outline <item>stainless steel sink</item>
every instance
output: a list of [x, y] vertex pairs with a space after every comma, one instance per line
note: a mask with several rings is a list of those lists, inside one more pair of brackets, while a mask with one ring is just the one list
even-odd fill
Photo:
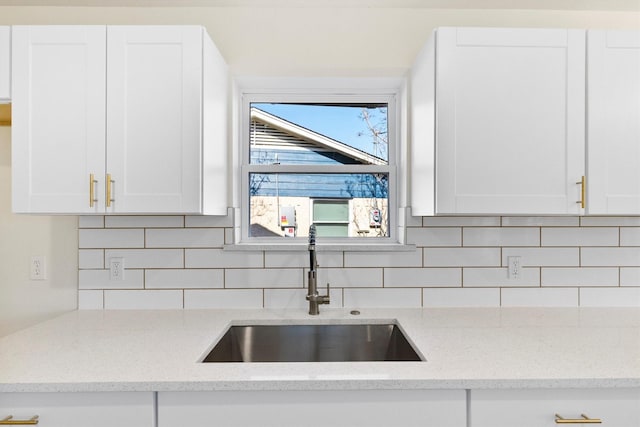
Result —
[[314, 324], [312, 325], [265, 325], [231, 326], [204, 359], [203, 363], [232, 362], [341, 362], [364, 361], [419, 361], [423, 360], [408, 341], [399, 327], [395, 324]]

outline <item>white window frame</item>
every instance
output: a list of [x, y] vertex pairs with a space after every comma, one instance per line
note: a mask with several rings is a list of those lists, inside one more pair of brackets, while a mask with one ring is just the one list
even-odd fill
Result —
[[[285, 238], [249, 237], [249, 173], [328, 173], [387, 173], [389, 178], [388, 199], [388, 237], [374, 237], [321, 238], [316, 243], [320, 247], [343, 249], [349, 246], [370, 248], [404, 244], [404, 209], [400, 209], [400, 201], [405, 198], [401, 191], [405, 186], [399, 181], [398, 172], [401, 156], [401, 121], [403, 113], [404, 78], [339, 78], [295, 78], [291, 79], [271, 78], [240, 78], [235, 80], [234, 115], [234, 126], [237, 130], [234, 142], [234, 246], [284, 247], [306, 245], [307, 237]], [[388, 165], [270, 165], [249, 163], [250, 105], [259, 102], [386, 103], [388, 107], [387, 127], [388, 135]]]

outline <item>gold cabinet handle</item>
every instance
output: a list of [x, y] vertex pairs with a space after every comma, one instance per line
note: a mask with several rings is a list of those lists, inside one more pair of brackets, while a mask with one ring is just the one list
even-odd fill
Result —
[[603, 420], [595, 418], [590, 418], [584, 414], [580, 414], [582, 418], [578, 419], [566, 419], [555, 413], [555, 423], [558, 424], [601, 424]]
[[12, 415], [10, 415], [5, 418], [1, 420], [0, 421], [0, 425], [34, 425], [38, 424], [39, 420], [39, 416], [37, 415], [28, 420], [15, 420]]
[[577, 185], [581, 185], [581, 200], [577, 201], [576, 203], [581, 205], [581, 208], [585, 209], [586, 203], [586, 199], [585, 195], [586, 191], [586, 180], [585, 176], [582, 176], [581, 181], [576, 182]]
[[89, 204], [91, 208], [93, 208], [95, 203], [95, 202], [99, 201], [95, 198], [95, 186], [98, 182], [95, 178], [94, 174], [90, 174], [89, 184], [90, 190], [90, 197]]
[[106, 174], [106, 207], [111, 207], [111, 203], [115, 201], [112, 197], [112, 186], [113, 182], [112, 178], [110, 174]]

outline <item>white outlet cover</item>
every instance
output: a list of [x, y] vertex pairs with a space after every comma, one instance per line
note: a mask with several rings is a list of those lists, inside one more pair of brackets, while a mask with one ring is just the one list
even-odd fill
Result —
[[124, 258], [120, 257], [114, 257], [109, 259], [109, 279], [112, 281], [124, 281], [124, 270], [125, 272], [124, 263]]
[[46, 280], [46, 256], [32, 256], [30, 259], [30, 280]]

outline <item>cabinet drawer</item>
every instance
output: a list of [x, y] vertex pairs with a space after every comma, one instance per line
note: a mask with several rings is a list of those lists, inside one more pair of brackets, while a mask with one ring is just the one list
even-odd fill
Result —
[[329, 426], [334, 427], [381, 426], [466, 427], [465, 390], [434, 391], [430, 390], [365, 390], [361, 391], [285, 391], [182, 392], [158, 393], [158, 427], [206, 427], [215, 426], [270, 427]]
[[0, 420], [10, 415], [16, 420], [27, 420], [37, 415], [39, 419], [39, 426], [50, 427], [154, 427], [154, 404], [153, 393], [128, 393], [124, 392], [114, 393], [107, 393], [0, 393]]
[[621, 427], [640, 427], [640, 389], [556, 389], [550, 390], [532, 389], [530, 390], [472, 390], [470, 402], [471, 427], [535, 427], [556, 426], [555, 413], [566, 419], [580, 419], [582, 414], [594, 419], [602, 419], [602, 426]]

